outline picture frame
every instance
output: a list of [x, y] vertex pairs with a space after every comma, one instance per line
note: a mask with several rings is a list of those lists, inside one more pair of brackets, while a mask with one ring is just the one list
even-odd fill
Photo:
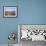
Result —
[[15, 6], [4, 6], [3, 9], [3, 15], [4, 17], [8, 17], [12, 18], [13, 17], [17, 17], [17, 7]]
[[[28, 40], [35, 41], [46, 41], [46, 24], [18, 24], [18, 40], [19, 44], [22, 40]], [[26, 33], [26, 37], [27, 35], [28, 37], [27, 38], [27, 39], [23, 37], [22, 37], [22, 33], [23, 30], [26, 31], [28, 30], [28, 35]], [[24, 37], [25, 35], [23, 35]], [[21, 40], [21, 36], [22, 38]], [[24, 34], [24, 31], [23, 33]], [[33, 33], [32, 34], [32, 32], [33, 32]], [[39, 35], [39, 36], [38, 37], [38, 35]], [[32, 38], [32, 36], [33, 36], [33, 37]]]

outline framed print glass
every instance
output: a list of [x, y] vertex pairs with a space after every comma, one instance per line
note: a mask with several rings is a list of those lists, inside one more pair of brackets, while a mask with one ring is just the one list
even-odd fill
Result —
[[17, 15], [17, 7], [15, 6], [4, 6], [4, 17], [16, 17]]

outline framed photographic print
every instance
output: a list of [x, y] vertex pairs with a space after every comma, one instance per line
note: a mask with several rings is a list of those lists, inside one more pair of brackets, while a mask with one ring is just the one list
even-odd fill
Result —
[[4, 6], [4, 10], [3, 8], [4, 12], [3, 10], [4, 16], [5, 17], [16, 17], [17, 15], [17, 7], [15, 6]]

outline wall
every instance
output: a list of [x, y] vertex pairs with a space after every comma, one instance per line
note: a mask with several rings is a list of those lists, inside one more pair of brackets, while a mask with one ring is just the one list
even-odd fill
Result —
[[45, 22], [46, 16], [46, 0], [20, 0], [19, 3], [19, 16], [20, 20], [19, 18], [20, 22], [18, 23], [24, 24], [22, 23], [27, 24], [46, 24], [46, 20]]
[[[46, 24], [46, 0], [0, 0], [0, 44], [7, 44], [8, 42], [7, 35], [8, 37], [9, 32], [14, 32], [12, 31], [16, 32], [17, 35], [18, 30], [17, 29], [17, 25], [20, 24]], [[3, 18], [3, 6], [18, 6], [18, 16], [15, 18]], [[16, 42], [17, 44], [17, 39]]]
[[[18, 34], [17, 31], [18, 33], [17, 29], [18, 17], [16, 18], [3, 18], [3, 6], [17, 6], [18, 4], [18, 0], [0, 0], [0, 44], [7, 44], [9, 42], [8, 38], [8, 34], [11, 32], [16, 32], [16, 36]], [[18, 39], [17, 37], [15, 43], [19, 43], [18, 42], [17, 38]]]

